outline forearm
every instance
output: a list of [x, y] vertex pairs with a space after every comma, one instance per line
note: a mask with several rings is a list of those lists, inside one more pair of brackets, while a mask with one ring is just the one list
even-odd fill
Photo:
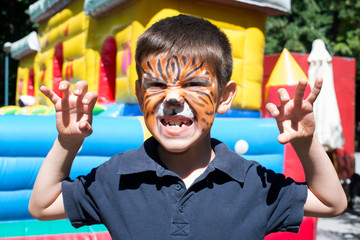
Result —
[[307, 184], [311, 193], [305, 205], [305, 214], [309, 215], [326, 216], [332, 216], [340, 214], [345, 210], [347, 203], [346, 197], [336, 172], [331, 161], [322, 146], [319, 142], [316, 137], [309, 137], [308, 139], [302, 140], [293, 140], [291, 143], [297, 154], [302, 164], [304, 171]]
[[34, 185], [33, 191], [29, 203], [29, 212], [36, 218], [44, 220], [62, 218], [66, 217], [62, 202], [61, 183], [67, 176], [68, 178], [71, 169], [72, 163], [83, 141], [72, 142], [62, 138], [58, 137], [55, 141], [53, 146], [46, 157], [40, 169]]

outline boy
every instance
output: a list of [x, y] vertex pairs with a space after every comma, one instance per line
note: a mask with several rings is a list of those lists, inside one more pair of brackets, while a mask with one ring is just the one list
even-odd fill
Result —
[[44, 86], [40, 90], [54, 103], [56, 111], [56, 122], [59, 135], [40, 169], [29, 204], [29, 211], [36, 219], [47, 220], [68, 217], [74, 226], [103, 223], [108, 229], [113, 239], [263, 239], [266, 234], [276, 231], [297, 231], [304, 213], [310, 216], [336, 216], [346, 209], [346, 198], [330, 160], [313, 134], [315, 129], [312, 106], [320, 90], [322, 82], [318, 79], [308, 99], [302, 100], [306, 84], [305, 80], [300, 80], [294, 99], [290, 100], [286, 90], [279, 90], [280, 108], [270, 103], [266, 108], [277, 121], [280, 131], [278, 139], [281, 143], [291, 142], [303, 165], [308, 186], [298, 183], [265, 169], [255, 162], [245, 160], [231, 151], [222, 143], [210, 137], [210, 130], [216, 113], [223, 114], [229, 109], [236, 92], [236, 84], [230, 80], [232, 68], [231, 48], [225, 35], [216, 27], [206, 20], [184, 15], [163, 19], [152, 26], [139, 38], [136, 53], [136, 66], [139, 79], [136, 83], [136, 95], [147, 126], [153, 136], [138, 149], [119, 154], [92, 171], [89, 175], [80, 177], [73, 181], [67, 179], [74, 158], [85, 138], [91, 134], [92, 111], [97, 97], [96, 93], [87, 91], [87, 85], [84, 81], [76, 83], [73, 94], [68, 82], [62, 82], [59, 88], [63, 94], [62, 99]]

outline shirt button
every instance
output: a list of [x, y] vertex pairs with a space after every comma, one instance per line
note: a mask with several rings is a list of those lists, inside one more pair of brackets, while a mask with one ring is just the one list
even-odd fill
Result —
[[181, 184], [176, 184], [175, 187], [176, 190], [179, 191], [180, 191], [182, 187]]
[[179, 209], [180, 212], [183, 212], [184, 210], [184, 206], [180, 206]]

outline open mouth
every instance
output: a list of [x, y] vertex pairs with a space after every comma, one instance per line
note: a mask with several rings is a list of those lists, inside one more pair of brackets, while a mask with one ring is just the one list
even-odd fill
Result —
[[182, 128], [185, 127], [189, 127], [193, 124], [193, 120], [187, 118], [169, 117], [165, 117], [160, 119], [161, 124], [166, 127], [178, 127]]

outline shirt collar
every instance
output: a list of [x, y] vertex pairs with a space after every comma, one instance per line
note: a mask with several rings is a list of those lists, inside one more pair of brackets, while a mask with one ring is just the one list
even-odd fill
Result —
[[143, 172], [152, 171], [156, 172], [157, 176], [160, 177], [167, 175], [177, 176], [166, 168], [161, 162], [157, 153], [159, 143], [152, 137], [148, 138], [140, 148], [135, 150], [130, 150], [123, 153], [121, 159], [117, 173], [121, 175], [132, 174]]
[[228, 175], [235, 180], [239, 182], [244, 182], [247, 170], [249, 166], [246, 166], [251, 163], [240, 156], [236, 153], [230, 150], [226, 144], [216, 139], [212, 139], [212, 146], [216, 155], [209, 165], [209, 166], [219, 170]]
[[[156, 172], [157, 176], [160, 177], [167, 175], [176, 176], [176, 174], [166, 168], [160, 161], [157, 151], [159, 143], [152, 136], [138, 149], [128, 151], [122, 154], [121, 162], [119, 165], [118, 174], [133, 174], [143, 172], [152, 171]], [[248, 168], [245, 165], [250, 163], [228, 148], [225, 143], [223, 143], [215, 139], [212, 139], [211, 143], [216, 155], [214, 159], [210, 163], [207, 172], [211, 172], [215, 169], [222, 171], [238, 182], [243, 182]]]

